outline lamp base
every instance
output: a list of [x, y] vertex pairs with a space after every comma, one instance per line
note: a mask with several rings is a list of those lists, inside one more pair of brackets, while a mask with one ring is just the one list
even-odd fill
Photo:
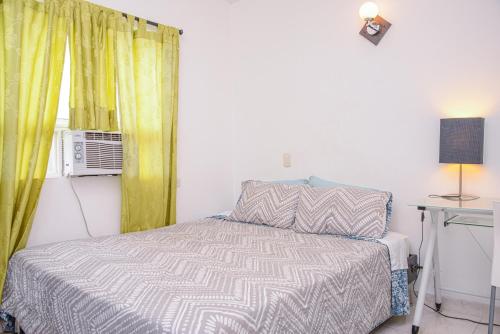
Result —
[[461, 163], [459, 166], [459, 190], [458, 194], [433, 195], [429, 195], [430, 198], [440, 198], [452, 201], [460, 201], [458, 202], [467, 201], [471, 201], [476, 200], [480, 198], [479, 196], [469, 195], [463, 194], [462, 192], [463, 186], [462, 188], [462, 184], [463, 168]]
[[452, 201], [471, 201], [476, 200], [480, 198], [479, 196], [470, 195], [462, 194], [448, 194], [444, 195], [431, 195], [428, 197], [435, 198], [440, 198]]

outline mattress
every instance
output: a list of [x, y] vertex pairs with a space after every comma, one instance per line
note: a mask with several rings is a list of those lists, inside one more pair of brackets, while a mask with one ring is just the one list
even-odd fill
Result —
[[290, 230], [209, 218], [198, 221], [145, 232], [50, 244], [17, 252], [10, 261], [1, 309], [16, 317], [26, 333], [299, 333], [368, 333], [391, 316], [391, 268], [387, 247], [377, 242], [349, 239], [328, 235], [301, 234]]

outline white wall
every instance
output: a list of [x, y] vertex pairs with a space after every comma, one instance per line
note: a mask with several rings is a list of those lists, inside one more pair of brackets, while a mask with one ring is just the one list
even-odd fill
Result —
[[[232, 187], [232, 167], [230, 162], [231, 148], [231, 117], [226, 98], [229, 82], [226, 76], [226, 68], [228, 43], [229, 5], [225, 0], [146, 0], [142, 1], [130, 0], [93, 0], [95, 3], [154, 21], [184, 29], [185, 33], [181, 38], [178, 141], [178, 176], [180, 183], [177, 206], [179, 222], [184, 222], [225, 210], [233, 204]], [[49, 242], [86, 237], [77, 203], [70, 190], [68, 180], [64, 179], [48, 179], [44, 185], [28, 246]], [[89, 223], [94, 229], [97, 235], [115, 233], [119, 232], [120, 206], [120, 189], [118, 179], [104, 177], [78, 180], [77, 188], [90, 215]], [[93, 201], [91, 197], [97, 194], [102, 201]]]
[[[88, 237], [82, 215], [74, 193], [71, 188], [70, 180], [66, 178], [52, 178], [45, 181], [42, 191], [31, 233], [29, 239], [28, 246]], [[120, 233], [120, 178], [115, 176], [97, 177], [73, 178], [73, 186], [81, 201], [83, 210], [88, 223], [89, 231], [92, 236], [99, 236]]]
[[[240, 180], [252, 178], [287, 178], [313, 175], [348, 183], [393, 190], [395, 196], [394, 229], [410, 236], [414, 252], [418, 246], [420, 233], [419, 214], [407, 204], [430, 193], [445, 193], [457, 191], [458, 168], [438, 165], [439, 119], [443, 117], [477, 115], [486, 117], [485, 165], [477, 168], [465, 167], [465, 191], [484, 196], [500, 196], [500, 151], [495, 147], [500, 141], [500, 65], [500, 44], [496, 29], [500, 15], [500, 2], [496, 0], [445, 0], [399, 1], [377, 0], [381, 14], [394, 24], [377, 48], [357, 34], [363, 23], [357, 12], [363, 1], [331, 0], [241, 0], [231, 7], [231, 37], [233, 57], [235, 144], [234, 192], [237, 197]], [[448, 290], [479, 296], [489, 296], [489, 262], [464, 227], [450, 227], [440, 235], [443, 286]], [[474, 233], [491, 254], [491, 231], [473, 229]], [[284, 152], [292, 154], [292, 168], [284, 169], [280, 163]]]

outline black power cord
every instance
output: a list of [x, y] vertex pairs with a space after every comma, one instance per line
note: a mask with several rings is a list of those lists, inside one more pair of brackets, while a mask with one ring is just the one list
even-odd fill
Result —
[[[418, 280], [420, 272], [422, 268], [420, 262], [421, 249], [423, 242], [424, 235], [423, 234], [423, 225], [425, 218], [425, 213], [422, 209], [421, 216], [421, 239], [418, 251], [418, 264], [416, 276], [415, 280], [413, 283], [413, 292], [416, 298], [418, 298], [418, 295], [415, 289], [415, 286]], [[442, 311], [434, 308], [424, 303], [425, 306], [443, 317], [455, 320], [465, 321], [470, 322], [475, 324], [484, 325], [488, 326], [490, 324], [483, 322], [478, 321], [471, 319], [465, 318], [452, 316], [442, 313]], [[500, 324], [496, 324], [492, 324], [497, 327], [500, 327]]]

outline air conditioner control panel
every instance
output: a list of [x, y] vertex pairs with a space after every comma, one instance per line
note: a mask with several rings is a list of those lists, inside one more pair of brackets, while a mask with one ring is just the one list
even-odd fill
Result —
[[83, 149], [83, 143], [81, 142], [75, 142], [73, 143], [74, 147], [74, 156], [75, 162], [82, 163], [83, 163], [83, 158], [84, 156], [82, 151]]

